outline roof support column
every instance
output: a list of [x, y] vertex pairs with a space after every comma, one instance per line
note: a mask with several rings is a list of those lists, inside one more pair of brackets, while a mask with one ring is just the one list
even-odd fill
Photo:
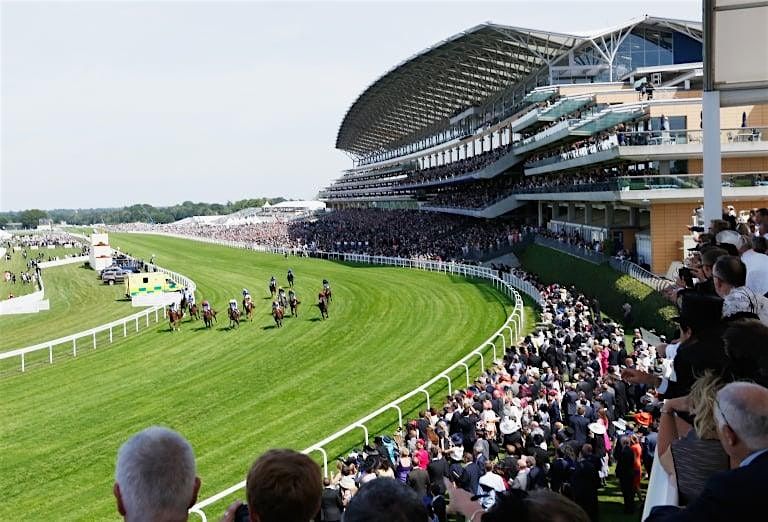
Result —
[[465, 142], [463, 145], [464, 159], [467, 159], [467, 145]]
[[567, 207], [567, 220], [570, 224], [571, 223], [575, 222], [575, 203], [573, 202], [568, 202]]
[[722, 215], [722, 186], [720, 132], [720, 91], [705, 90], [703, 94], [702, 124], [703, 132], [703, 180], [704, 202], [704, 213], [705, 227], [708, 227], [712, 220], [721, 219]]
[[614, 221], [614, 207], [613, 203], [605, 203], [605, 228], [610, 229]]
[[477, 141], [473, 136], [472, 143], [472, 155], [473, 157], [477, 155], [476, 148]]
[[586, 202], [585, 205], [584, 224], [588, 226], [592, 224], [592, 220], [593, 218], [592, 213], [593, 207], [592, 209], [592, 205], [590, 202]]
[[630, 207], [629, 210], [629, 226], [634, 227], [638, 226], [639, 222], [639, 210], [641, 210], [637, 207]]
[[538, 219], [537, 224], [538, 222], [538, 227], [542, 227], [544, 223], [544, 202], [540, 200], [538, 202]]

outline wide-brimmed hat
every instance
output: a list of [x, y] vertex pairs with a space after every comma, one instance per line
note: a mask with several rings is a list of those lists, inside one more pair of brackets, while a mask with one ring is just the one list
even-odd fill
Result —
[[605, 425], [599, 422], [589, 423], [588, 427], [591, 432], [597, 435], [602, 435], [606, 433], [606, 429]]
[[650, 426], [652, 419], [652, 415], [647, 412], [639, 412], [635, 414], [634, 418], [637, 423], [643, 426]]
[[464, 451], [463, 447], [459, 446], [454, 446], [456, 447], [451, 448], [449, 452], [449, 457], [453, 460], [458, 461], [462, 461], [463, 459]]
[[345, 489], [351, 489], [355, 488], [355, 482], [352, 476], [347, 475], [342, 477], [339, 483], [340, 486]]
[[511, 434], [521, 429], [521, 425], [517, 419], [506, 417], [500, 422], [499, 428], [500, 432], [505, 435]]
[[622, 418], [621, 418], [617, 420], [612, 422], [612, 423], [615, 427], [621, 431], [626, 431], [627, 427], [627, 425], [626, 421]]

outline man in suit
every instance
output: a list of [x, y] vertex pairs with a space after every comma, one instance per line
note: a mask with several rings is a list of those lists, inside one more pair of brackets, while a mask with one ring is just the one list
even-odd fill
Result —
[[735, 382], [727, 385], [718, 392], [715, 401], [714, 415], [721, 444], [736, 468], [728, 471], [717, 473], [710, 477], [699, 497], [683, 509], [672, 506], [656, 506], [645, 522], [676, 522], [750, 520], [768, 512], [768, 498], [765, 494], [766, 478], [768, 474], [768, 389], [752, 383]]
[[581, 405], [577, 407], [576, 415], [570, 416], [569, 423], [574, 431], [574, 440], [581, 445], [582, 444], [586, 443], [589, 421], [585, 416], [585, 408]]
[[343, 506], [341, 494], [339, 490], [334, 486], [331, 485], [330, 479], [326, 477], [323, 481], [324, 487], [321, 498], [320, 515], [319, 520], [323, 522], [338, 522], [342, 519]]
[[431, 459], [427, 467], [430, 483], [432, 487], [436, 487], [440, 494], [445, 494], [444, 478], [449, 477], [449, 465], [438, 446], [432, 446], [431, 450]]

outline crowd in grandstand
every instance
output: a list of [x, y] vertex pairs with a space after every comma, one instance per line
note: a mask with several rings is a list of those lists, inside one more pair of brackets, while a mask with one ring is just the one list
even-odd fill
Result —
[[401, 185], [406, 185], [436, 181], [444, 181], [453, 179], [463, 175], [478, 171], [495, 162], [511, 150], [511, 144], [507, 144], [465, 159], [437, 166], [427, 168], [419, 170], [409, 175], [407, 179], [400, 182]]

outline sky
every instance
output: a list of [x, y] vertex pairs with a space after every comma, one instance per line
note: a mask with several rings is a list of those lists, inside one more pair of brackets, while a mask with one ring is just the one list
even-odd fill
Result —
[[401, 61], [446, 38], [484, 21], [561, 32], [580, 32], [612, 26], [645, 14], [700, 21], [701, 1], [516, 1], [492, 2], [464, 1], [246, 2], [120, 1], [48, 2], [0, 1], [0, 210], [112, 207], [142, 203], [169, 205], [186, 201], [224, 202], [259, 197], [311, 199], [353, 162], [334, 147], [338, 128], [348, 108], [368, 86]]

